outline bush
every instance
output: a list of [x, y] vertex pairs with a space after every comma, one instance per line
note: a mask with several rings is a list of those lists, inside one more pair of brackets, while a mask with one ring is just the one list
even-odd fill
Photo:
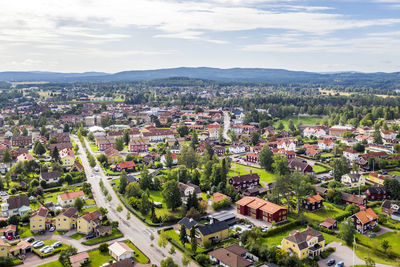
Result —
[[276, 227], [271, 229], [264, 233], [263, 232], [263, 237], [267, 237], [272, 236], [274, 235], [282, 232], [296, 227], [297, 226], [301, 225], [301, 223], [299, 220], [295, 220], [297, 221], [290, 222], [286, 224], [279, 226]]
[[204, 266], [210, 263], [208, 256], [204, 254], [198, 254], [195, 258], [198, 263], [203, 266]]
[[208, 240], [204, 242], [204, 247], [205, 249], [209, 249], [211, 246], [211, 242]]
[[325, 250], [326, 251], [320, 252], [322, 253], [320, 255], [322, 259], [325, 259], [334, 252], [336, 251], [336, 248], [334, 247], [330, 247]]
[[375, 226], [377, 227], [372, 228], [372, 230], [371, 231], [375, 233], [379, 232], [381, 230], [379, 225]]
[[102, 243], [99, 247], [99, 251], [103, 253], [107, 252], [108, 250], [109, 245], [106, 243]]

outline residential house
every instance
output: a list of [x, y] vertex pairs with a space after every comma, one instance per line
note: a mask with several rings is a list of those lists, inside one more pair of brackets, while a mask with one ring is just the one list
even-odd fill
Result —
[[108, 247], [109, 251], [109, 253], [115, 260], [119, 261], [127, 259], [133, 258], [135, 253], [133, 249], [131, 249], [128, 245], [123, 242], [116, 241], [118, 242], [115, 242]]
[[257, 164], [259, 164], [259, 155], [258, 153], [248, 152], [246, 155], [246, 161], [249, 162]]
[[253, 261], [249, 260], [250, 256], [249, 251], [243, 247], [236, 244], [233, 244], [226, 247], [220, 248], [217, 249], [208, 253], [211, 260], [217, 263], [217, 265], [227, 267], [244, 267], [253, 266]]
[[387, 199], [388, 197], [388, 193], [385, 187], [371, 187], [366, 190], [365, 195], [366, 195], [368, 200], [377, 200], [382, 201]]
[[70, 262], [71, 266], [82, 266], [90, 262], [89, 256], [88, 252], [83, 252], [70, 256]]
[[32, 155], [27, 153], [24, 153], [22, 154], [17, 157], [17, 161], [20, 162], [29, 161], [33, 161], [34, 159]]
[[110, 225], [108, 226], [104, 225], [100, 225], [95, 228], [96, 237], [97, 236], [104, 236], [111, 235], [112, 233], [112, 226]]
[[62, 142], [64, 143], [59, 143], [51, 144], [49, 145], [49, 149], [50, 153], [53, 153], [54, 150], [57, 146], [57, 149], [59, 152], [64, 149], [68, 148], [69, 149], [73, 149], [72, 143], [70, 142]]
[[184, 227], [185, 225], [187, 235], [189, 236], [190, 234], [190, 230], [194, 227], [196, 227], [200, 225], [201, 224], [192, 218], [184, 217], [177, 223], [178, 227], [176, 228], [180, 231], [183, 225]]
[[365, 185], [365, 177], [359, 173], [357, 172], [349, 172], [351, 173], [344, 174], [341, 178], [341, 183], [350, 188], [358, 187], [364, 185]]
[[9, 253], [11, 245], [7, 243], [0, 239], [0, 258], [5, 258], [9, 257]]
[[58, 195], [58, 203], [63, 207], [73, 206], [75, 199], [79, 197], [79, 199], [80, 197], [83, 201], [85, 196], [83, 191], [81, 189], [80, 191], [70, 192], [63, 193]]
[[[178, 163], [178, 157], [176, 153], [171, 153], [172, 161], [172, 165], [177, 165]], [[166, 166], [166, 154], [165, 154], [161, 156], [160, 162], [165, 166]]]
[[400, 221], [400, 203], [387, 200], [385, 200], [382, 205], [382, 212], [390, 216], [392, 220]]
[[126, 161], [124, 162], [120, 162], [115, 165], [115, 170], [118, 172], [127, 171], [125, 172], [130, 172], [135, 170], [136, 165], [134, 161]]
[[360, 233], [363, 234], [378, 225], [378, 217], [376, 213], [370, 208], [368, 208], [368, 209], [360, 211], [353, 215], [351, 217], [353, 221], [355, 229]]
[[208, 205], [211, 206], [212, 206], [213, 203], [218, 203], [224, 201], [222, 200], [228, 199], [230, 202], [231, 200], [232, 199], [228, 196], [227, 196], [224, 194], [217, 192], [215, 193], [214, 193], [212, 197], [208, 199]]
[[55, 222], [56, 229], [59, 231], [68, 231], [72, 229], [76, 228], [77, 221], [78, 217], [78, 210], [74, 207], [70, 207], [62, 212], [56, 217]]
[[297, 171], [303, 173], [313, 173], [314, 171], [311, 165], [310, 166], [307, 162], [300, 159], [295, 158], [290, 160], [289, 159], [288, 164], [289, 168], [293, 171]]
[[196, 237], [197, 241], [200, 246], [204, 247], [206, 242], [210, 242], [212, 244], [211, 245], [219, 242], [229, 237], [229, 225], [225, 222], [212, 222], [212, 223], [200, 226], [199, 226], [195, 229]]
[[173, 131], [169, 129], [151, 128], [149, 130], [145, 131], [142, 133], [143, 137], [148, 138], [149, 140], [149, 142], [154, 143], [162, 142], [167, 138], [173, 138], [174, 136], [174, 135]]
[[209, 138], [212, 140], [218, 140], [219, 136], [220, 125], [216, 123], [214, 124], [212, 124], [208, 125]]
[[394, 150], [393, 145], [383, 145], [373, 144], [369, 144], [368, 149], [369, 152], [386, 152], [388, 154], [393, 154], [394, 152]]
[[49, 212], [48, 208], [41, 206], [37, 210], [32, 213], [30, 217], [30, 230], [31, 232], [44, 231], [50, 228], [51, 224], [52, 224], [51, 220], [51, 216]]
[[200, 187], [194, 184], [188, 183], [186, 184], [179, 182], [178, 185], [179, 188], [181, 193], [181, 196], [184, 202], [186, 202], [186, 200], [189, 196], [190, 195], [196, 195], [197, 198], [201, 198], [201, 191]]
[[355, 161], [359, 161], [358, 160], [360, 153], [355, 150], [351, 148], [348, 148], [343, 151], [343, 155], [347, 160], [351, 162]]
[[235, 187], [235, 189], [239, 190], [243, 188], [250, 188], [257, 187], [259, 184], [260, 178], [258, 174], [257, 173], [253, 173], [251, 172], [250, 174], [242, 175], [239, 174], [238, 176], [231, 177], [228, 179], [228, 183], [234, 187]]
[[320, 139], [322, 140], [318, 140], [318, 148], [322, 150], [332, 150], [334, 148], [335, 144], [335, 142], [333, 140], [329, 139]]
[[41, 172], [39, 178], [39, 180], [43, 180], [47, 182], [48, 183], [53, 183], [58, 182], [58, 181], [60, 177], [60, 172], [58, 171], [54, 171], [52, 172]]
[[115, 164], [119, 162], [123, 161], [123, 158], [119, 151], [113, 148], [109, 148], [105, 150], [104, 153], [107, 158], [108, 162], [111, 164]]
[[31, 243], [30, 243], [26, 241], [20, 241], [17, 245], [10, 248], [9, 253], [14, 256], [25, 255], [26, 255], [27, 252], [31, 252], [32, 251], [32, 247]]
[[229, 147], [229, 153], [235, 154], [239, 154], [247, 152], [246, 151], [246, 147], [249, 147], [245, 143], [236, 141], [237, 142], [232, 143]]
[[249, 216], [256, 219], [261, 219], [268, 222], [279, 222], [287, 220], [287, 208], [278, 205], [269, 201], [255, 197], [244, 197], [236, 202], [237, 208], [237, 213], [244, 215]]
[[323, 203], [324, 199], [318, 194], [314, 195], [307, 196], [304, 200], [303, 198], [302, 204], [303, 208], [309, 211], [314, 211], [323, 208]]
[[284, 238], [281, 243], [282, 250], [283, 250], [289, 253], [289, 255], [297, 256], [300, 259], [304, 259], [310, 257], [312, 258], [320, 255], [323, 250], [324, 252], [325, 246], [325, 240], [323, 235], [319, 232], [308, 226], [304, 231], [300, 231], [296, 230], [291, 232], [289, 236]]
[[96, 138], [96, 146], [97, 144], [98, 148], [100, 151], [104, 151], [111, 148], [115, 148], [115, 140], [111, 140], [106, 138]]
[[324, 222], [320, 223], [319, 225], [328, 229], [331, 230], [337, 229], [338, 225], [338, 224], [337, 220], [335, 220], [331, 218], [327, 218]]
[[135, 139], [133, 140], [131, 139], [128, 146], [129, 148], [129, 152], [134, 153], [139, 153], [148, 152], [148, 142], [143, 139]]
[[356, 129], [354, 127], [350, 126], [334, 126], [329, 129], [329, 134], [336, 137], [342, 137], [345, 132], [354, 132]]
[[288, 138], [282, 138], [277, 140], [277, 148], [279, 149], [283, 149], [289, 151], [295, 151], [297, 146], [298, 141], [296, 138], [290, 137], [286, 137]]
[[13, 147], [17, 147], [30, 146], [32, 143], [32, 136], [13, 136], [11, 140], [12, 145]]
[[0, 235], [6, 237], [8, 239], [14, 239], [16, 235], [17, 230], [17, 226], [12, 224], [0, 229]]
[[67, 148], [63, 148], [59, 153], [60, 160], [62, 167], [67, 168], [71, 167], [74, 165], [75, 161], [75, 155], [72, 149]]
[[100, 212], [98, 211], [95, 211], [87, 213], [81, 217], [78, 218], [77, 223], [77, 232], [82, 233], [87, 235], [88, 234], [94, 232], [97, 226], [101, 225], [101, 220], [102, 216]]
[[383, 186], [384, 184], [385, 179], [389, 178], [389, 176], [387, 175], [383, 175], [376, 173], [372, 172], [372, 174], [371, 172], [367, 178], [368, 182], [370, 182], [372, 184], [380, 186]]
[[341, 192], [341, 197], [343, 205], [344, 204], [354, 204], [360, 207], [365, 207], [367, 203], [367, 200], [365, 196], [356, 196], [356, 195], [343, 192]]
[[221, 156], [225, 155], [225, 147], [221, 146], [214, 146], [213, 149], [215, 153], [219, 156]]
[[30, 204], [28, 196], [24, 195], [19, 195], [21, 196], [17, 196], [9, 197], [6, 202], [1, 204], [1, 207], [2, 217], [9, 217], [13, 215], [17, 215], [21, 216], [27, 212], [31, 210], [29, 206]]

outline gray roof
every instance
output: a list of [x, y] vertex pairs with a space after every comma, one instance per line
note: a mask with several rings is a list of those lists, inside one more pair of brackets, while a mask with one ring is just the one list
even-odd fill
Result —
[[181, 219], [178, 223], [180, 225], [186, 225], [184, 226], [188, 229], [192, 229], [190, 228], [197, 226], [199, 224], [196, 220], [189, 218], [185, 217]]
[[216, 222], [212, 224], [208, 224], [197, 228], [202, 235], [204, 236], [219, 232], [221, 231], [229, 228], [229, 226], [226, 222], [222, 221], [223, 222]]

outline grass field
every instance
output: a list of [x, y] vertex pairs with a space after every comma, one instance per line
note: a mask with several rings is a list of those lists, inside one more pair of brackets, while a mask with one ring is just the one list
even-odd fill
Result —
[[334, 157], [334, 154], [330, 153], [327, 153], [325, 152], [321, 154], [321, 158], [330, 158]]
[[113, 259], [109, 254], [108, 252], [102, 253], [97, 249], [88, 252], [90, 261], [89, 263], [84, 265], [86, 267], [97, 267], [102, 265], [108, 261]]
[[329, 172], [331, 169], [331, 168], [325, 165], [319, 164], [314, 164], [312, 167], [313, 169], [316, 174], [325, 173]]
[[257, 173], [260, 177], [261, 182], [270, 183], [275, 181], [275, 175], [266, 171], [263, 169], [247, 166], [235, 163], [231, 163], [231, 168], [227, 175], [230, 177], [237, 176], [239, 171], [241, 175], [245, 174], [249, 174], [251, 170], [253, 173]]
[[135, 253], [134, 257], [137, 262], [142, 264], [146, 264], [149, 263], [149, 259], [133, 244], [130, 240], [126, 240], [124, 243], [126, 244], [135, 251]]
[[[314, 125], [318, 123], [321, 123], [323, 119], [322, 117], [304, 117], [290, 116], [292, 117], [288, 117], [282, 120], [281, 120], [285, 128], [283, 129], [288, 130], [288, 123], [290, 119], [292, 120], [295, 126], [299, 123], [306, 125]], [[279, 121], [274, 124], [274, 127], [277, 127], [279, 123]]]
[[396, 261], [388, 258], [384, 254], [361, 245], [357, 245], [355, 251], [356, 256], [363, 260], [369, 257], [370, 257], [377, 263], [385, 264], [389, 265], [394, 266], [397, 264]]
[[51, 262], [41, 265], [37, 266], [40, 267], [63, 267], [63, 265], [59, 262], [61, 261], [56, 260], [52, 262]]
[[[177, 242], [182, 245], [179, 239], [179, 234], [174, 231], [176, 230], [172, 229], [164, 232], [169, 236], [169, 237]], [[191, 246], [190, 242], [185, 244], [185, 248], [190, 251], [191, 251]], [[205, 249], [199, 246], [197, 248], [197, 252], [201, 252]]]
[[304, 214], [307, 218], [311, 220], [319, 223], [325, 221], [326, 218], [333, 218], [336, 216], [341, 215], [345, 213], [346, 212], [342, 210], [329, 203], [325, 202], [324, 203], [324, 208], [317, 211], [311, 212], [304, 212]]
[[392, 251], [398, 254], [400, 254], [400, 233], [392, 232], [388, 232], [374, 238], [370, 238], [359, 234], [357, 234], [357, 239], [358, 237], [360, 243], [369, 245], [369, 246], [378, 248], [382, 250], [381, 244], [383, 240], [387, 240], [389, 242]]
[[389, 174], [391, 175], [395, 175], [400, 176], [400, 171], [390, 171]]
[[99, 151], [98, 148], [95, 143], [91, 142], [89, 142], [89, 145], [92, 151], [92, 152], [96, 152]]
[[86, 236], [85, 234], [80, 233], [76, 233], [70, 236], [70, 237], [76, 240], [78, 240]]
[[118, 238], [123, 236], [123, 234], [117, 229], [113, 227], [111, 235], [97, 237], [86, 241], [82, 242], [82, 244], [87, 245], [92, 245], [104, 242]]

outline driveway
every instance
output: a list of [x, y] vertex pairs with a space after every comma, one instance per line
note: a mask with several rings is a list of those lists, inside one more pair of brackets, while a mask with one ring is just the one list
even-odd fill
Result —
[[[343, 261], [345, 265], [343, 266], [352, 266], [353, 264], [353, 251], [348, 247], [337, 242], [330, 242], [326, 247], [326, 248], [331, 247], [335, 247], [336, 251], [330, 255], [327, 259], [322, 259], [318, 262], [319, 266], [327, 266], [326, 263], [329, 259], [335, 259], [336, 263], [342, 261]], [[359, 258], [355, 255], [354, 256], [354, 265], [365, 265], [365, 261]], [[388, 267], [391, 265], [388, 265], [376, 263], [376, 267]]]

